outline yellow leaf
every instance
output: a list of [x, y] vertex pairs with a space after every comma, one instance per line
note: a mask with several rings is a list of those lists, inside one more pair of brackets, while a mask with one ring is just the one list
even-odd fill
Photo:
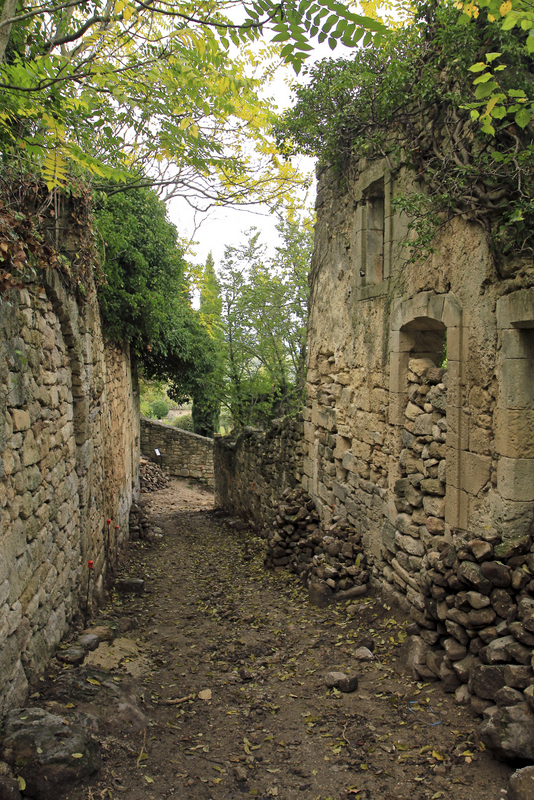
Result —
[[151, 784], [154, 783], [154, 779], [147, 775], [144, 776], [144, 777], [147, 783]]
[[70, 755], [74, 758], [79, 759], [83, 757], [83, 754], [81, 753], [74, 753]]
[[26, 784], [25, 779], [21, 776], [17, 776], [17, 781], [18, 787], [21, 792], [25, 790], [26, 786]]
[[445, 759], [445, 757], [440, 753], [436, 750], [433, 750], [432, 753], [432, 757], [439, 761], [444, 761]]
[[73, 703], [67, 703], [65, 706], [65, 708], [70, 709], [75, 707]]
[[506, 16], [512, 9], [512, 4], [511, 0], [505, 0], [501, 5], [499, 10], [502, 17]]
[[88, 682], [93, 685], [99, 686], [101, 685], [99, 681], [97, 679], [91, 678], [87, 678], [87, 682]]

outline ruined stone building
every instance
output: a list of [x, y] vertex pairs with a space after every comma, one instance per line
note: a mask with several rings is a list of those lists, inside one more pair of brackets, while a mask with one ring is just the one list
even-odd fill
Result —
[[[265, 433], [247, 432], [234, 444], [217, 441], [215, 450], [219, 497], [224, 504], [268, 526], [273, 518], [281, 488], [273, 471], [273, 449], [282, 456], [286, 486], [301, 486], [313, 498], [331, 545], [337, 519], [350, 523], [357, 535], [352, 540], [362, 544], [374, 587], [392, 591], [407, 604], [416, 640], [413, 664], [420, 679], [442, 679], [447, 689], [481, 713], [502, 687], [531, 691], [534, 636], [534, 290], [529, 269], [514, 278], [498, 274], [483, 228], [456, 217], [440, 232], [434, 252], [426, 258], [410, 262], [406, 220], [391, 204], [405, 175], [401, 169], [394, 176], [383, 161], [363, 160], [343, 188], [334, 174], [324, 169], [319, 181], [315, 246], [310, 281], [308, 399], [301, 422], [281, 423]], [[284, 558], [308, 585], [323, 574], [334, 593], [359, 582], [347, 560], [316, 554], [318, 538], [307, 538], [304, 524], [287, 538], [294, 555]]]

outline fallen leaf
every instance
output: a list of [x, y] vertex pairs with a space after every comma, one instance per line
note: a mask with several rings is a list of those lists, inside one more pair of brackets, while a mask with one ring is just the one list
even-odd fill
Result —
[[212, 699], [212, 692], [209, 688], [198, 693], [198, 698], [205, 701], [208, 701]]
[[82, 758], [83, 756], [83, 754], [81, 753], [74, 753], [70, 755], [72, 756], [71, 757], [78, 759]]
[[21, 776], [17, 776], [17, 782], [19, 791], [24, 791], [26, 787], [26, 783], [24, 778]]

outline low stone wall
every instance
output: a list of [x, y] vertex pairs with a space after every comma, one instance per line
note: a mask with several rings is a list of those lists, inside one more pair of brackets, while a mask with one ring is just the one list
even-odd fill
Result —
[[282, 493], [286, 490], [300, 485], [303, 466], [303, 417], [300, 413], [294, 418], [275, 419], [266, 432], [246, 427], [234, 441], [231, 437], [216, 437], [214, 449], [215, 483], [216, 502], [222, 507], [262, 525], [269, 525], [274, 519]]
[[101, 600], [115, 567], [118, 551], [127, 543], [129, 508], [138, 483], [139, 448], [137, 383], [128, 352], [104, 344], [93, 286], [87, 288], [87, 298], [80, 302], [70, 293], [57, 272], [49, 270], [40, 274], [40, 284], [21, 291], [11, 291], [6, 299], [0, 299], [0, 716], [25, 701], [29, 682], [41, 673], [77, 611], [84, 608], [88, 576], [87, 560], [94, 560], [91, 599]]
[[[161, 422], [141, 417], [141, 452], [144, 457], [156, 462], [169, 474], [180, 477], [191, 477], [206, 483], [209, 487], [214, 487], [214, 472], [213, 439], [182, 430]], [[161, 453], [160, 457], [155, 456], [156, 448]]]

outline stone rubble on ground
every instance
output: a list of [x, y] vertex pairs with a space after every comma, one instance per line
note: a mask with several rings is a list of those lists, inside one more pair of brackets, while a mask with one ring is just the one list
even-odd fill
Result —
[[144, 493], [156, 491], [166, 488], [170, 480], [169, 476], [155, 463], [142, 458], [140, 461], [140, 492]]
[[286, 569], [297, 575], [309, 590], [310, 601], [316, 605], [322, 606], [334, 599], [343, 600], [366, 593], [369, 577], [366, 557], [362, 548], [360, 535], [345, 521], [335, 518], [328, 525], [321, 525], [314, 501], [303, 489], [284, 490], [272, 526], [261, 533], [267, 541], [265, 565], [275, 569]]

